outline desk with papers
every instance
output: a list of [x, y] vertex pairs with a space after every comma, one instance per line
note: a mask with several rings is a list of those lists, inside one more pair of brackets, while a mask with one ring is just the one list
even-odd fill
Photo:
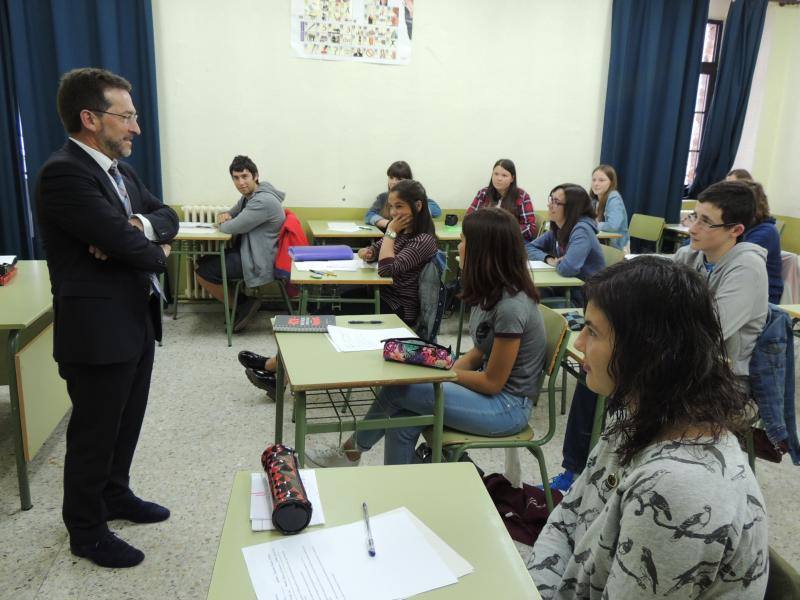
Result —
[[[338, 303], [349, 303], [373, 305], [375, 314], [380, 313], [380, 286], [391, 285], [394, 280], [390, 277], [381, 277], [377, 271], [377, 263], [365, 263], [355, 255], [353, 259], [349, 260], [325, 261], [313, 261], [314, 270], [307, 265], [308, 261], [300, 262], [292, 261], [290, 282], [300, 287], [299, 315], [307, 314], [309, 302]], [[373, 291], [373, 298], [341, 298], [334, 289], [331, 295], [322, 295], [323, 289], [343, 285], [362, 285], [371, 286]], [[320, 290], [316, 293], [311, 295], [310, 289]]]
[[315, 244], [325, 245], [330, 239], [335, 240], [337, 244], [343, 239], [357, 239], [362, 242], [368, 242], [372, 240], [383, 236], [385, 233], [375, 226], [358, 223], [351, 221], [339, 221], [309, 220], [307, 224], [314, 240]]
[[[384, 577], [379, 560], [392, 560], [392, 546], [406, 551], [410, 544], [430, 561], [424, 576], [427, 583], [442, 575], [442, 561], [451, 574], [450, 583], [414, 597], [436, 600], [484, 598], [540, 598], [527, 570], [473, 465], [465, 463], [320, 469], [315, 470], [325, 515], [325, 524], [308, 528], [296, 536], [284, 536], [276, 532], [253, 532], [249, 521], [251, 474], [245, 471], [236, 473], [208, 594], [208, 600], [257, 599], [242, 549], [257, 561], [278, 548], [266, 543], [278, 541], [289, 566], [297, 547], [313, 543], [313, 538], [302, 537], [353, 523], [354, 532], [343, 528], [319, 543], [319, 547], [342, 544], [340, 554], [348, 559], [336, 579], [347, 581], [348, 590], [360, 582], [364, 586], [356, 598], [379, 598], [378, 591], [392, 593], [396, 586], [410, 583], [399, 577]], [[361, 503], [368, 502], [375, 544], [377, 562], [370, 563], [364, 543]], [[408, 513], [418, 520], [402, 535], [392, 535]], [[264, 564], [260, 575], [263, 585], [276, 587], [270, 575], [273, 565]], [[444, 549], [424, 532], [425, 528], [451, 550]], [[276, 595], [269, 598], [280, 600], [289, 596]], [[370, 573], [365, 571], [371, 563], [376, 568]], [[344, 573], [351, 566], [360, 570]]]
[[[283, 442], [283, 416], [285, 400], [284, 380], [290, 382], [294, 401], [295, 433], [293, 442], [301, 467], [304, 463], [305, 435], [316, 433], [336, 433], [348, 431], [415, 426], [433, 426], [432, 448], [434, 463], [441, 459], [441, 435], [443, 427], [444, 398], [441, 383], [457, 380], [453, 371], [385, 361], [379, 349], [354, 352], [339, 352], [324, 333], [275, 332], [278, 351], [278, 364], [276, 375], [275, 442]], [[426, 383], [434, 386], [435, 404], [433, 415], [404, 416], [366, 421], [352, 411], [352, 404], [344, 394], [341, 401], [334, 400], [325, 392], [392, 385], [405, 385], [414, 383]], [[391, 337], [385, 331], [406, 327], [401, 319], [395, 314], [383, 314], [375, 317], [381, 324], [348, 324], [349, 320], [372, 320], [372, 315], [365, 317], [344, 315], [336, 317], [336, 325], [359, 330], [385, 330], [378, 338]], [[315, 412], [310, 419], [308, 413], [311, 409]]]

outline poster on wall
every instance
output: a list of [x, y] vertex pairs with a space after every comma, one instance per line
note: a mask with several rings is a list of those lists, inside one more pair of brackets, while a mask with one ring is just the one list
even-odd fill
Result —
[[311, 59], [370, 62], [384, 64], [409, 64], [411, 56], [411, 44], [414, 0], [292, 0], [291, 44], [297, 56]]

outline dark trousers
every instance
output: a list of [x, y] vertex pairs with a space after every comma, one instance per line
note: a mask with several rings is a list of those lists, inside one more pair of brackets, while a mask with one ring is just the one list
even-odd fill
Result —
[[569, 412], [562, 451], [563, 457], [562, 467], [566, 470], [576, 473], [581, 473], [585, 467], [590, 451], [590, 443], [597, 398], [597, 394], [593, 392], [579, 381], [576, 386]]
[[133, 495], [129, 487], [129, 473], [147, 404], [154, 354], [153, 325], [149, 313], [142, 328], [141, 352], [134, 360], [124, 363], [105, 365], [59, 363], [59, 373], [65, 381], [73, 408], [67, 430], [64, 472], [64, 493], [62, 515], [73, 544], [89, 544], [98, 540], [108, 529], [106, 522], [109, 511], [124, 504]]

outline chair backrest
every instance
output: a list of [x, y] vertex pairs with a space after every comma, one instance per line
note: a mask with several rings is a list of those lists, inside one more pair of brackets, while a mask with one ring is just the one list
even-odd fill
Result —
[[446, 303], [446, 290], [443, 279], [445, 259], [443, 251], [438, 251], [434, 258], [425, 265], [420, 272], [419, 279], [419, 314], [414, 330], [419, 337], [435, 344]]
[[775, 226], [777, 229], [780, 236], [785, 226], [785, 222], [781, 220], [776, 220], [775, 222]]
[[629, 233], [630, 237], [654, 242], [658, 242], [662, 234], [665, 222], [664, 218], [637, 213], [632, 216], [629, 228]]
[[624, 260], [624, 252], [616, 248], [606, 244], [601, 244], [601, 249], [603, 253], [604, 258], [606, 267], [610, 266], [620, 261]]

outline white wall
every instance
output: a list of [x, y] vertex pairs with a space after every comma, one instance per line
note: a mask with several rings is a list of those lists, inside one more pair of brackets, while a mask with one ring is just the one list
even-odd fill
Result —
[[473, 0], [428, 0], [416, 2], [412, 59], [410, 66], [387, 66], [297, 59], [290, 50], [290, 0], [153, 0], [164, 199], [173, 204], [230, 202], [237, 196], [226, 173], [231, 158], [239, 152], [252, 156], [266, 178], [287, 192], [288, 206], [366, 206], [385, 186], [385, 170], [393, 160], [406, 159], [431, 196], [447, 207], [466, 207], [477, 189], [487, 183], [494, 160], [506, 156], [517, 164], [519, 184], [533, 195], [536, 209], [545, 209], [544, 197], [552, 186], [568, 179], [586, 185], [599, 158], [610, 39], [611, 0]]

